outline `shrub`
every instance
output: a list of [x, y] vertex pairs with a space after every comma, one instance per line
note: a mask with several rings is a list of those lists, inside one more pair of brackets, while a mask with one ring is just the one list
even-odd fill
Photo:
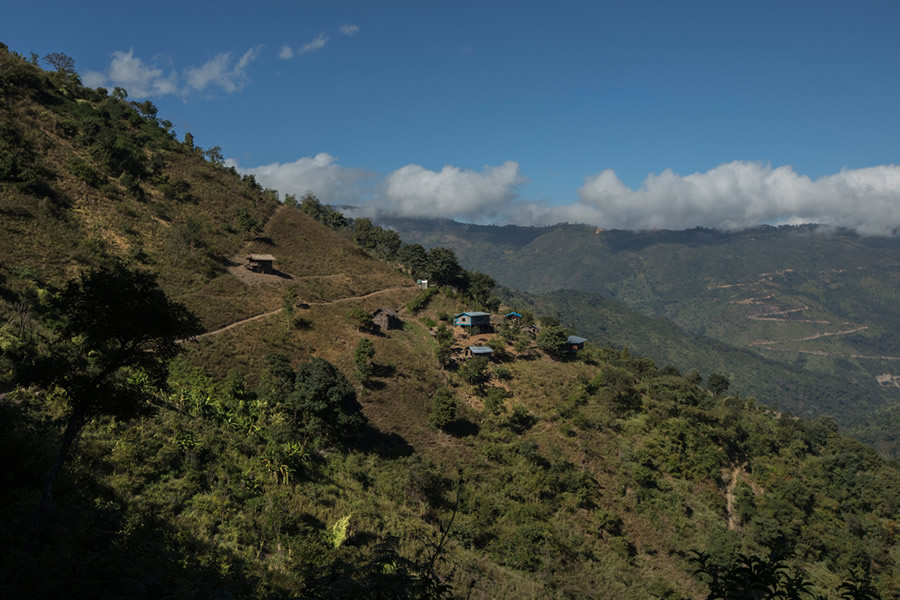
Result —
[[438, 429], [442, 429], [451, 423], [456, 420], [457, 408], [456, 401], [452, 393], [447, 388], [441, 388], [437, 390], [432, 398], [429, 418], [429, 422], [431, 426]]

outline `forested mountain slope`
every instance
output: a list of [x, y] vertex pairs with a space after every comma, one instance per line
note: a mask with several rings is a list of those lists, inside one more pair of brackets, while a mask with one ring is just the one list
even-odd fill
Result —
[[[790, 418], [759, 406], [719, 374], [682, 373], [627, 350], [591, 344], [573, 355], [562, 348], [569, 331], [548, 319], [538, 321], [512, 296], [502, 311], [486, 277], [459, 269], [452, 251], [423, 252], [363, 220], [350, 222], [313, 199], [286, 202], [219, 164], [215, 153], [173, 139], [149, 106], [81, 87], [74, 73], [47, 73], [0, 47], [3, 136], [0, 181], [0, 458], [0, 578], [9, 597], [187, 598], [699, 598], [737, 594], [742, 585], [803, 598], [806, 591], [830, 598], [893, 598], [900, 587], [897, 540], [900, 476], [897, 465], [838, 433], [833, 420]], [[497, 322], [490, 332], [449, 326], [453, 314], [485, 308], [496, 315], [519, 308], [523, 322]], [[275, 256], [275, 272], [253, 273], [240, 264], [250, 253]], [[370, 316], [379, 307], [397, 312], [398, 328], [374, 328]], [[68, 439], [72, 444], [50, 494], [47, 474]], [[468, 346], [491, 346], [492, 360], [466, 357]], [[184, 340], [155, 325], [169, 318], [184, 327]], [[413, 278], [424, 273], [445, 286], [420, 290]], [[80, 410], [86, 416], [72, 439], [68, 425]], [[97, 139], [82, 136], [98, 118]], [[172, 361], [160, 360], [178, 347], [184, 352]], [[178, 303], [197, 313], [196, 323]]]
[[[866, 421], [890, 419], [888, 430], [870, 430], [863, 434], [870, 441], [877, 439], [881, 449], [896, 456], [898, 423], [896, 413], [900, 392], [897, 379], [900, 354], [895, 324], [900, 320], [900, 241], [896, 238], [866, 238], [847, 231], [808, 226], [762, 227], [733, 234], [706, 230], [632, 232], [603, 230], [578, 224], [538, 228], [482, 226], [435, 220], [384, 219], [385, 223], [411, 242], [451, 247], [458, 252], [463, 265], [485, 271], [505, 286], [547, 296], [539, 300], [543, 311], [558, 310], [563, 318], [612, 343], [627, 344], [672, 364], [685, 364], [684, 350], [670, 351], [611, 333], [617, 329], [603, 324], [603, 310], [592, 309], [612, 298], [647, 316], [667, 318], [689, 332], [735, 348], [743, 358], [726, 367], [727, 373], [765, 402], [802, 414], [833, 414], [848, 430]], [[722, 369], [720, 362], [699, 357], [693, 365], [706, 370]], [[761, 376], [761, 367], [774, 361], [786, 366]], [[793, 389], [792, 398], [785, 398], [786, 385]], [[693, 340], [682, 340], [681, 346], [695, 345]]]

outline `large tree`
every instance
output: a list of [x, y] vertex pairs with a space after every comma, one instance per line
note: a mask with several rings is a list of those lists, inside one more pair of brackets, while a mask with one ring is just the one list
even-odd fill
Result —
[[428, 252], [428, 263], [429, 279], [441, 285], [448, 285], [459, 286], [464, 280], [464, 271], [459, 265], [455, 253], [450, 249], [442, 247], [436, 247]]
[[58, 390], [69, 407], [61, 445], [44, 485], [38, 519], [46, 509], [54, 482], [67, 457], [72, 444], [84, 426], [96, 416], [103, 414], [125, 417], [133, 416], [149, 406], [148, 401], [157, 391], [167, 389], [168, 362], [181, 351], [178, 339], [194, 335], [202, 331], [199, 322], [183, 305], [170, 301], [149, 272], [131, 269], [120, 263], [89, 271], [67, 285], [50, 299], [47, 308], [48, 335], [44, 346], [23, 359], [19, 384], [38, 385], [47, 390]]
[[362, 408], [357, 399], [353, 387], [344, 374], [328, 361], [320, 358], [316, 358], [308, 362], [301, 364], [296, 375], [294, 391], [288, 399], [288, 408], [292, 413], [295, 425], [300, 433], [320, 446], [326, 446], [352, 437], [365, 421], [361, 413]]

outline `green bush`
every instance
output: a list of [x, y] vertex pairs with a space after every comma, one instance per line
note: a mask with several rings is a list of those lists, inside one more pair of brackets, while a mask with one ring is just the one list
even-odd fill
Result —
[[457, 406], [456, 401], [452, 393], [447, 388], [440, 388], [434, 394], [431, 401], [431, 407], [429, 415], [429, 422], [432, 427], [438, 429], [442, 429], [455, 421], [457, 413]]

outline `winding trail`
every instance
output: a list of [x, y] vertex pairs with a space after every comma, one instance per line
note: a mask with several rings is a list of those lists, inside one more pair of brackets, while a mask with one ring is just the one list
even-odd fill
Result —
[[781, 340], [761, 340], [750, 343], [749, 346], [758, 346], [780, 344], [795, 342], [809, 341], [826, 337], [848, 335], [859, 331], [868, 329], [868, 326], [860, 326], [856, 328], [834, 332], [824, 332], [800, 338]]
[[[284, 308], [280, 308], [273, 311], [262, 313], [243, 319], [236, 321], [216, 329], [205, 332], [192, 338], [179, 339], [177, 343], [183, 343], [187, 341], [199, 339], [219, 334], [247, 323], [265, 318], [282, 312]], [[361, 295], [341, 298], [328, 301], [302, 303], [308, 306], [320, 306], [364, 299], [392, 291], [408, 289], [416, 289], [412, 286], [395, 286]]]
[[730, 530], [734, 530], [738, 528], [734, 507], [736, 498], [734, 492], [736, 486], [742, 469], [739, 466], [734, 468], [731, 474], [731, 478], [727, 487], [725, 496], [726, 500], [726, 507], [728, 518], [727, 528]]

